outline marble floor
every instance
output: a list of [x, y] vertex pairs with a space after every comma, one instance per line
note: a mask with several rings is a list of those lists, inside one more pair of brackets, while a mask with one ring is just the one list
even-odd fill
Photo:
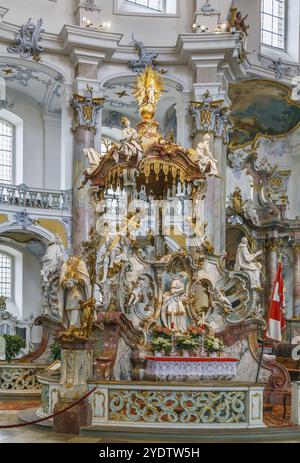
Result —
[[[128, 429], [121, 432], [115, 428], [108, 430], [93, 428], [82, 429], [81, 435], [59, 434], [52, 432], [51, 428], [44, 426], [30, 426], [4, 430], [0, 429], [0, 443], [97, 443], [101, 444], [116, 443], [199, 443], [233, 442], [237, 443], [276, 442], [287, 442], [300, 443], [300, 427], [294, 426], [290, 426], [288, 420], [282, 421], [282, 409], [276, 409], [272, 415], [272, 420], [269, 415], [270, 427], [260, 430], [251, 429], [249, 430], [238, 430], [233, 433], [231, 430], [225, 431], [218, 430], [213, 432], [204, 430], [198, 431], [176, 431], [160, 433], [155, 431], [139, 432], [133, 432]], [[7, 409], [4, 409], [6, 404], [0, 401], [0, 425], [5, 425], [17, 423], [18, 421], [17, 415], [20, 409], [26, 407], [26, 402], [15, 402], [17, 409], [12, 409], [14, 406], [14, 402], [7, 402]]]

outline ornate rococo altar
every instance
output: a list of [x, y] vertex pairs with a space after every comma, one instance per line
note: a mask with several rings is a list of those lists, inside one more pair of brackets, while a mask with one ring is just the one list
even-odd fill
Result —
[[[60, 410], [93, 387], [97, 389], [79, 410], [81, 416], [79, 425], [96, 424], [144, 424], [148, 426], [176, 426], [179, 422], [192, 426], [262, 426], [263, 386], [274, 379], [275, 366], [263, 360], [257, 384], [256, 379], [258, 364], [256, 334], [265, 327], [261, 312], [260, 253], [251, 253], [246, 236], [239, 243], [234, 270], [225, 270], [224, 255], [217, 254], [210, 239], [205, 200], [208, 184], [216, 187], [222, 180], [215, 150], [214, 137], [220, 137], [227, 143], [231, 125], [227, 108], [223, 107], [222, 101], [213, 102], [207, 91], [202, 102], [192, 103], [192, 112], [199, 125], [197, 147], [187, 149], [176, 143], [172, 133], [163, 137], [155, 118], [155, 112], [164, 84], [160, 73], [149, 66], [137, 78], [135, 91], [141, 119], [135, 130], [127, 118], [121, 120], [124, 127], [120, 143], [109, 146], [106, 153], [98, 153], [93, 147], [83, 150], [89, 165], [84, 171], [78, 191], [88, 191], [90, 208], [85, 213], [89, 223], [89, 239], [81, 243], [81, 253], [76, 256], [64, 256], [59, 242], [51, 244], [44, 259], [44, 287], [48, 296], [45, 304], [63, 327], [52, 332], [62, 351], [61, 378], [47, 374], [38, 377], [42, 387], [42, 405], [37, 414], [42, 416]], [[64, 413], [53, 426], [62, 429]]]

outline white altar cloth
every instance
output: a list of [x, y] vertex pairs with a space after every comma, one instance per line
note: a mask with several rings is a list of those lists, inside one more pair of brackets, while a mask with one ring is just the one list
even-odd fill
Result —
[[147, 362], [146, 375], [149, 379], [186, 379], [229, 379], [235, 376], [237, 372], [237, 366], [239, 362], [238, 358], [206, 357], [146, 357]]

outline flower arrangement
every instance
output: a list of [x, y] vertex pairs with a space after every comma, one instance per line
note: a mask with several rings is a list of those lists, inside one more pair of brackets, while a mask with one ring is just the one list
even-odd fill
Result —
[[156, 337], [156, 338], [152, 340], [152, 346], [155, 352], [160, 352], [164, 351], [164, 353], [168, 355], [171, 352], [172, 346], [171, 340], [168, 339], [164, 337]]
[[198, 326], [189, 326], [187, 330], [188, 335], [192, 338], [198, 340], [199, 336], [204, 334], [205, 330], [202, 327]]
[[164, 327], [157, 325], [153, 327], [152, 334], [153, 338], [157, 338], [159, 337], [167, 339], [171, 339], [172, 335], [171, 330], [165, 327]]
[[221, 353], [225, 348], [223, 341], [219, 339], [214, 337], [214, 336], [209, 335], [205, 337], [204, 346], [208, 353], [212, 352], [216, 352]]
[[189, 351], [189, 352], [197, 350], [199, 347], [199, 343], [197, 339], [196, 338], [189, 335], [185, 335], [187, 336], [179, 336], [176, 340], [176, 346], [179, 351]]
[[154, 352], [163, 352], [167, 355], [170, 354], [172, 347], [172, 335], [171, 330], [165, 327], [163, 327], [159, 325], [155, 325], [152, 330], [152, 342], [151, 342]]

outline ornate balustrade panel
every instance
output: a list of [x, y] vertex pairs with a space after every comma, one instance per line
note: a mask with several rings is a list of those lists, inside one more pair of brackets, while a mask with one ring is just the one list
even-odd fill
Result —
[[[185, 383], [179, 382], [154, 383], [146, 381], [142, 382], [113, 381], [99, 382], [92, 381], [88, 384], [90, 389], [96, 387], [95, 391], [89, 398], [92, 409], [92, 424], [99, 426], [111, 426], [163, 428], [182, 428], [183, 424], [186, 429], [199, 428], [253, 428], [264, 427], [263, 418], [263, 385], [251, 383], [231, 383], [227, 381]], [[43, 386], [42, 405], [37, 411], [37, 415], [42, 417], [52, 412], [60, 387], [58, 378], [56, 379], [41, 375], [38, 379]]]
[[39, 391], [41, 387], [36, 378], [37, 375], [46, 368], [46, 365], [24, 364], [8, 364], [4, 363], [0, 365], [0, 393], [7, 393], [11, 392], [15, 393], [16, 391], [35, 392]]
[[154, 423], [188, 423], [203, 424], [246, 423], [246, 393], [243, 391], [187, 391], [183, 392], [179, 391], [144, 391], [146, 390], [134, 391], [121, 390], [117, 391], [110, 391], [109, 398], [109, 420], [116, 421]]
[[55, 210], [71, 210], [72, 204], [72, 190], [66, 190], [59, 191], [53, 190], [46, 190], [30, 188], [25, 185], [12, 185], [0, 184], [0, 205], [16, 206], [24, 208], [26, 207], [31, 208], [35, 208]]

